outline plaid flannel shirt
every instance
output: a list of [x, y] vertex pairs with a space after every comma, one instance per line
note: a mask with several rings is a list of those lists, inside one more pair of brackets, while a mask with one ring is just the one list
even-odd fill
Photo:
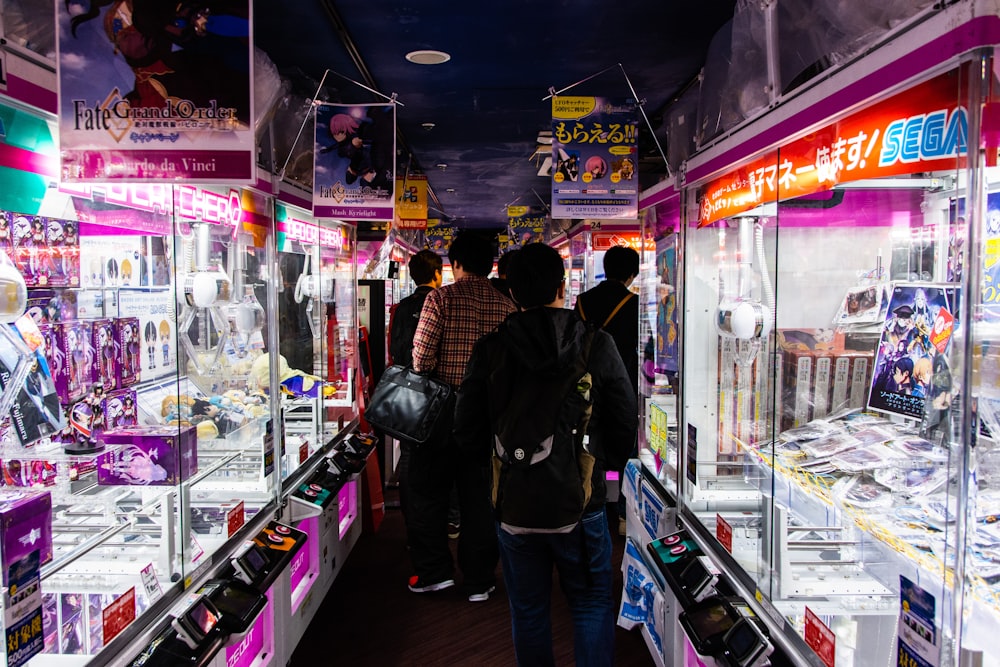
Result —
[[413, 341], [413, 368], [419, 372], [433, 371], [438, 378], [456, 387], [460, 385], [474, 345], [479, 338], [495, 329], [508, 315], [516, 310], [515, 304], [492, 286], [486, 277], [466, 276], [456, 282], [433, 291], [426, 298]]

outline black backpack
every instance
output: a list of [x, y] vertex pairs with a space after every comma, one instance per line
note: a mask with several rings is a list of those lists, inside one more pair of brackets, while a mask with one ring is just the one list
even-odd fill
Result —
[[541, 374], [527, 370], [516, 351], [503, 342], [490, 360], [491, 422], [493, 436], [492, 499], [497, 519], [508, 527], [523, 532], [567, 532], [578, 523], [591, 497], [594, 458], [584, 447], [584, 439], [591, 413], [591, 375], [586, 369], [595, 328], [589, 326], [582, 340], [581, 351], [571, 368]]

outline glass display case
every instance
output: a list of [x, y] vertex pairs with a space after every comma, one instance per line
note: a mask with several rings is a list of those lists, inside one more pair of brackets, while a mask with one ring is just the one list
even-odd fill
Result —
[[104, 622], [109, 609], [126, 608], [125, 616], [141, 616], [167, 589], [190, 581], [246, 520], [274, 501], [279, 490], [265, 436], [272, 417], [271, 399], [255, 368], [267, 355], [268, 304], [273, 300], [272, 249], [268, 247], [267, 198], [251, 192], [173, 185], [48, 187], [38, 200], [8, 199], [0, 215], [0, 255], [5, 293], [2, 339], [3, 387], [0, 409], [5, 416], [0, 451], [3, 470], [0, 511], [4, 515], [2, 556], [5, 586], [34, 571], [40, 580], [43, 653], [96, 655], [121, 628]]
[[[30, 664], [90, 659], [124, 631], [153, 625], [166, 613], [164, 605], [226, 561], [246, 528], [275, 515], [298, 478], [312, 470], [357, 421], [355, 229], [341, 222], [319, 221], [256, 190], [167, 184], [59, 185], [52, 176], [4, 167], [0, 172], [0, 399], [0, 536], [8, 657], [41, 652]], [[55, 146], [52, 123], [36, 112], [0, 104], [8, 144], [50, 160]], [[358, 483], [351, 478], [331, 512], [341, 541], [358, 539]], [[32, 610], [18, 622], [9, 620], [25, 609]]]
[[307, 211], [279, 203], [276, 210], [276, 228], [278, 232], [278, 263], [282, 287], [278, 297], [278, 331], [282, 385], [282, 419], [285, 437], [283, 474], [287, 477], [332, 442], [356, 414], [357, 384], [355, 355], [357, 350], [357, 305], [355, 271], [356, 236], [354, 228], [335, 221], [314, 219]]
[[[680, 438], [677, 484], [681, 518], [714, 543], [716, 558], [754, 597], [772, 625], [810, 664], [877, 665], [919, 658], [929, 664], [957, 664], [970, 659], [995, 664], [988, 647], [1000, 624], [993, 526], [997, 523], [995, 386], [995, 232], [1000, 186], [997, 170], [996, 65], [992, 48], [976, 50], [978, 38], [932, 21], [915, 29], [908, 45], [869, 56], [866, 72], [881, 72], [876, 82], [853, 75], [850, 67], [799, 98], [785, 111], [689, 160], [682, 200]], [[894, 65], [921, 53], [940, 65], [903, 74]]]
[[680, 193], [671, 187], [654, 194], [647, 194], [647, 204], [641, 215], [641, 252], [640, 275], [636, 282], [641, 298], [639, 330], [640, 355], [639, 392], [641, 404], [641, 419], [639, 433], [639, 454], [646, 466], [672, 496], [676, 496], [677, 452], [679, 337], [677, 308], [679, 287], [677, 254], [680, 225]]

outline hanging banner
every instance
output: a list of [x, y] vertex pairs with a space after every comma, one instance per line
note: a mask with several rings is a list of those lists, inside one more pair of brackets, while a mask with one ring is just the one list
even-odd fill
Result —
[[427, 180], [425, 175], [410, 175], [403, 179], [396, 179], [396, 213], [395, 226], [400, 229], [414, 229], [425, 230], [427, 226], [428, 209], [427, 198]]
[[250, 0], [234, 1], [208, 11], [201, 5], [182, 3], [165, 12], [159, 3], [134, 3], [130, 0], [114, 0], [101, 3], [57, 3], [59, 105], [58, 114], [62, 182], [152, 181], [177, 180], [218, 184], [241, 184], [255, 182], [255, 151], [253, 92], [253, 50]]
[[956, 72], [941, 75], [792, 142], [709, 183], [704, 189], [699, 217], [699, 227], [741, 213], [766, 203], [790, 199], [831, 189], [839, 183], [921, 172], [964, 168], [968, 139], [968, 111], [956, 101], [964, 98]]
[[429, 249], [446, 258], [452, 239], [458, 233], [456, 228], [442, 223], [440, 219], [429, 219], [425, 237], [425, 248]]
[[552, 218], [638, 218], [637, 107], [630, 101], [593, 97], [557, 97], [552, 99], [553, 133], [552, 156]]
[[371, 220], [392, 221], [394, 217], [393, 187], [395, 179], [395, 105], [390, 103], [363, 105], [320, 104], [316, 108], [314, 163], [313, 214], [317, 217], [338, 218], [348, 220]]
[[520, 206], [507, 206], [508, 222], [508, 247], [520, 247], [533, 242], [541, 242], [545, 240], [545, 234], [548, 219], [545, 211], [542, 207]]

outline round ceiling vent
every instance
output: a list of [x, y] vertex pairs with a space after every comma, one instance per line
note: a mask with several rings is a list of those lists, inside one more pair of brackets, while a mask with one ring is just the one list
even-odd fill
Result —
[[413, 63], [424, 65], [435, 65], [444, 63], [450, 60], [450, 54], [441, 51], [433, 50], [416, 50], [406, 54], [405, 59]]

